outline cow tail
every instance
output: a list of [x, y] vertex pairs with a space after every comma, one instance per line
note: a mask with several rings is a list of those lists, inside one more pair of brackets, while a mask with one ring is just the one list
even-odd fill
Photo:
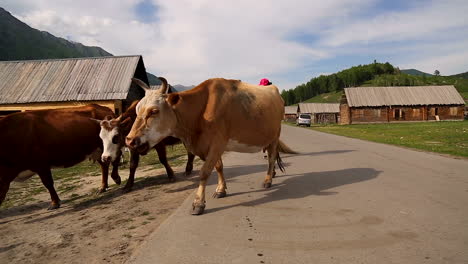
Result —
[[288, 147], [285, 143], [280, 140], [278, 140], [278, 152], [280, 152], [290, 154], [297, 154], [299, 153], [295, 151]]
[[279, 169], [284, 173], [285, 171], [285, 169], [281, 158], [279, 153], [278, 151], [276, 159]]

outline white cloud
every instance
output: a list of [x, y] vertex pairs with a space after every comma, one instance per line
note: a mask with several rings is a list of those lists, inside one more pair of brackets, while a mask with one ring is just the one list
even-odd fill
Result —
[[[157, 7], [156, 22], [142, 23], [135, 12], [135, 6], [143, 0], [126, 0], [122, 1], [106, 0], [95, 1], [87, 0], [76, 1], [68, 0], [5, 0], [3, 6], [32, 27], [88, 45], [99, 46], [116, 55], [143, 54], [147, 70], [167, 78], [171, 83], [196, 84], [210, 77], [235, 78], [254, 83], [265, 76], [284, 89], [294, 88], [297, 84], [284, 73], [301, 72], [301, 76], [296, 75], [294, 80], [308, 80], [312, 76], [303, 65], [320, 65], [320, 61], [337, 56], [368, 53], [385, 54], [390, 62], [397, 60], [400, 64], [410, 64], [398, 54], [386, 52], [380, 53], [378, 46], [368, 49], [367, 43], [384, 43], [397, 40], [401, 41], [425, 39], [450, 29], [467, 25], [463, 15], [467, 13], [467, 4], [452, 1], [427, 3], [424, 7], [397, 12], [392, 12], [365, 19], [358, 16], [366, 11], [371, 12], [374, 5], [378, 4], [378, 0], [329, 0], [325, 1], [295, 0], [270, 1], [266, 0], [211, 1], [207, 0], [152, 0]], [[420, 61], [428, 55], [426, 48], [422, 54], [414, 44], [407, 46], [398, 44], [392, 49], [423, 56], [409, 56]], [[312, 43], [293, 38], [298, 35], [313, 35], [321, 38]], [[448, 62], [441, 54], [430, 54], [435, 60], [426, 59], [430, 63], [437, 63], [438, 58]], [[424, 45], [449, 44], [439, 40], [426, 43]], [[454, 63], [452, 68], [461, 67], [463, 63]], [[324, 71], [317, 67], [316, 72]]]
[[411, 9], [397, 12], [391, 12], [365, 19], [357, 18], [347, 24], [341, 24], [326, 31], [323, 35], [322, 44], [328, 46], [342, 46], [347, 44], [360, 43], [374, 43], [378, 42], [382, 43], [406, 40], [415, 40], [430, 37], [434, 34], [461, 27], [468, 28], [468, 21], [465, 16], [468, 12], [468, 3], [464, 0], [447, 1], [441, 0], [429, 2], [419, 2], [417, 6], [412, 7]]

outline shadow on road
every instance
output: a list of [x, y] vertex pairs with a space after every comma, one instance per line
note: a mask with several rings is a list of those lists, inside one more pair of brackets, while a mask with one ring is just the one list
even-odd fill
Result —
[[[30, 223], [56, 217], [67, 213], [71, 211], [78, 211], [104, 204], [109, 204], [113, 202], [111, 201], [124, 195], [123, 187], [127, 181], [124, 181], [120, 186], [114, 185], [111, 189], [104, 193], [100, 194], [92, 193], [86, 193], [61, 200], [62, 207], [56, 210], [50, 211], [47, 210], [48, 202], [43, 201], [26, 205], [17, 206], [7, 209], [2, 209], [0, 212], [0, 221], [4, 218], [15, 216], [19, 216], [36, 212], [32, 215], [26, 217], [22, 217], [1, 221], [0, 224], [10, 223], [9, 222], [25, 220], [26, 223]], [[131, 192], [133, 193], [146, 188], [150, 188], [153, 186], [159, 186], [163, 184], [170, 184], [166, 174], [159, 174], [159, 175], [136, 178]], [[190, 179], [180, 174], [179, 174], [175, 177]]]
[[[240, 192], [229, 194], [226, 199], [229, 199], [229, 196], [234, 196], [251, 193], [264, 192], [266, 195], [258, 199], [227, 206], [215, 208], [209, 208], [204, 212], [210, 213], [238, 206], [254, 206], [275, 201], [290, 199], [300, 199], [312, 195], [333, 195], [338, 193], [334, 191], [326, 191], [328, 190], [340, 186], [362, 182], [376, 178], [381, 172], [371, 168], [353, 168], [347, 169], [333, 171], [315, 172], [300, 174], [287, 175], [283, 176], [289, 178], [277, 184], [273, 180], [273, 186], [267, 190], [263, 189], [251, 191]], [[256, 170], [258, 165], [254, 165], [253, 170]], [[252, 169], [244, 168], [252, 173]]]

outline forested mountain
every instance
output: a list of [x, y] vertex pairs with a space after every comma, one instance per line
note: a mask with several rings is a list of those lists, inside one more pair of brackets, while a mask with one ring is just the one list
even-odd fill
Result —
[[283, 91], [281, 94], [287, 106], [304, 101], [317, 95], [330, 92], [341, 91], [346, 87], [350, 87], [359, 86], [365, 82], [372, 79], [381, 74], [394, 74], [396, 70], [390, 63], [379, 63], [375, 62], [371, 64], [355, 66], [345, 70], [329, 75], [322, 75], [312, 79], [308, 82], [300, 85], [293, 89]]
[[84, 57], [113, 56], [100, 47], [89, 47], [79, 43], [71, 42], [62, 38], [56, 37], [47, 32], [37, 30], [18, 20], [7, 11], [0, 7], [0, 60], [21, 60], [42, 59], [46, 58], [50, 59], [59, 58]]
[[293, 89], [284, 91], [281, 93], [286, 105], [295, 104], [301, 102], [319, 102], [338, 103], [344, 87], [372, 86], [415, 86], [438, 85], [454, 85], [463, 97], [468, 101], [468, 78], [468, 72], [450, 76], [444, 76], [426, 75], [418, 70], [411, 70], [410, 73], [421, 73], [423, 74], [407, 74], [408, 70], [400, 70], [394, 67], [388, 62], [384, 64], [375, 62], [371, 64], [356, 66], [330, 75], [313, 78], [308, 82], [300, 85]]
[[[56, 37], [50, 33], [32, 28], [13, 16], [7, 11], [0, 7], [0, 61], [15, 60], [49, 59], [64, 58], [91, 57], [114, 56], [100, 47], [94, 47], [86, 46], [80, 43], [72, 42], [62, 38]], [[150, 85], [156, 85], [161, 83], [158, 78], [151, 73], [147, 73]]]
[[402, 69], [401, 72], [404, 73], [408, 74], [409, 75], [422, 76], [426, 75], [427, 76], [433, 76], [433, 74], [426, 73], [415, 69]]
[[454, 77], [459, 78], [468, 79], [468, 72], [464, 72], [465, 73], [455, 74], [457, 75], [452, 75], [449, 77]]

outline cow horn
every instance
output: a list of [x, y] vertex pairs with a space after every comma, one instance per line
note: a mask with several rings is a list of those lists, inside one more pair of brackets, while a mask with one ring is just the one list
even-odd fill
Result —
[[162, 84], [162, 94], [167, 94], [169, 89], [167, 80], [163, 77], [157, 77], [161, 80]]
[[92, 118], [88, 118], [93, 121], [94, 121], [99, 124], [100, 124], [102, 120]]
[[139, 86], [146, 91], [150, 90], [150, 87], [145, 83], [139, 79], [135, 78], [132, 78], [132, 82]]

